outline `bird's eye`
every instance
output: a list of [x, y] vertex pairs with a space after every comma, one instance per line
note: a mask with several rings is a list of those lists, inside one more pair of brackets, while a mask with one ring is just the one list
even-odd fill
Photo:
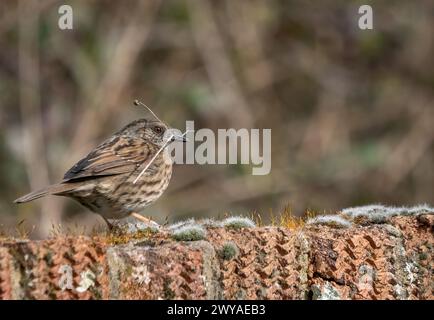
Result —
[[159, 126], [155, 126], [153, 129], [155, 133], [160, 134], [163, 132], [163, 128]]

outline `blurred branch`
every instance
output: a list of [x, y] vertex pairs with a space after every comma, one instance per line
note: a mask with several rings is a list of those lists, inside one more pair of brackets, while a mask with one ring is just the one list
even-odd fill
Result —
[[[264, 47], [268, 41], [267, 34], [266, 20], [262, 16], [266, 16], [272, 10], [272, 6], [271, 2], [263, 1], [256, 1], [253, 7], [250, 2], [234, 1], [229, 1], [224, 3], [227, 6], [226, 11], [229, 17], [228, 22], [224, 25], [234, 40], [234, 45], [240, 58], [239, 62], [242, 66], [241, 70], [243, 74], [243, 82], [248, 88], [249, 93], [262, 90], [273, 84], [276, 80], [277, 73], [272, 69], [271, 61], [275, 58], [269, 55], [275, 55], [275, 52], [266, 52]], [[266, 106], [271, 102], [269, 100], [276, 97], [268, 93]], [[258, 11], [263, 12], [258, 18]], [[255, 99], [251, 102], [259, 104]], [[285, 73], [283, 77], [289, 77]], [[264, 101], [259, 101], [263, 104]]]
[[[34, 190], [50, 184], [49, 179], [49, 173], [46, 160], [45, 145], [43, 130], [42, 113], [40, 102], [39, 40], [38, 36], [39, 26], [39, 2], [35, 1], [31, 2], [20, 0], [18, 5], [19, 9], [19, 94], [20, 101], [19, 103], [22, 121], [23, 141], [22, 148], [31, 189]], [[58, 211], [54, 201], [45, 198], [42, 202], [42, 232], [58, 219]]]
[[[0, 5], [0, 13], [3, 13], [0, 17], [0, 36], [12, 29], [16, 27], [16, 23], [20, 17], [18, 17], [21, 12], [19, 5], [19, 1], [16, 5], [15, 1], [3, 1]], [[38, 10], [39, 14], [51, 7], [58, 0], [45, 0], [41, 1], [38, 1]]]
[[338, 148], [342, 149], [348, 147], [350, 126], [341, 126], [341, 119], [345, 118], [346, 104], [349, 88], [353, 84], [347, 74], [337, 66], [329, 67], [332, 62], [326, 60], [318, 61], [314, 74], [315, 78], [321, 85], [321, 89], [318, 95], [318, 101], [317, 106], [305, 125], [304, 135], [296, 156], [299, 161], [304, 161], [308, 160], [315, 161], [320, 160], [324, 155], [334, 153]]
[[[79, 102], [79, 106], [85, 106], [84, 113], [76, 130], [76, 133], [71, 144], [71, 149], [74, 154], [80, 154], [85, 150], [89, 149], [97, 135], [103, 127], [99, 124], [104, 124], [116, 109], [121, 110], [119, 104], [121, 95], [131, 80], [131, 74], [134, 69], [134, 65], [148, 37], [155, 17], [159, 7], [160, 1], [154, 1], [150, 7], [147, 2], [140, 1], [137, 8], [133, 12], [128, 24], [124, 29], [123, 33], [118, 37], [112, 36], [110, 40], [116, 43], [113, 54], [109, 61], [109, 63], [104, 71], [104, 75], [95, 90], [91, 90], [92, 94]], [[114, 35], [117, 28], [113, 28]]]
[[217, 100], [216, 104], [219, 110], [223, 112], [229, 123], [236, 128], [250, 128], [253, 124], [253, 119], [250, 108], [237, 79], [231, 63], [230, 58], [225, 49], [224, 41], [218, 27], [209, 1], [196, 1], [192, 0], [187, 3], [189, 3], [192, 15], [192, 30], [197, 49], [202, 57], [204, 63]]
[[416, 119], [412, 122], [412, 126], [406, 137], [400, 141], [392, 151], [384, 162], [384, 166], [388, 180], [386, 184], [389, 190], [393, 190], [415, 167], [419, 162], [419, 161], [430, 149], [434, 141], [434, 125], [433, 127], [434, 114], [430, 108], [431, 107], [427, 107], [421, 111]]

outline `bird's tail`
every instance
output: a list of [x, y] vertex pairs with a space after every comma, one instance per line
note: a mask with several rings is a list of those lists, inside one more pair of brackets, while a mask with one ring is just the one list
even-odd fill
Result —
[[60, 183], [58, 184], [51, 185], [39, 190], [32, 192], [21, 197], [13, 201], [18, 204], [27, 202], [43, 197], [47, 195], [53, 194], [57, 195], [67, 191], [71, 189], [72, 186]]

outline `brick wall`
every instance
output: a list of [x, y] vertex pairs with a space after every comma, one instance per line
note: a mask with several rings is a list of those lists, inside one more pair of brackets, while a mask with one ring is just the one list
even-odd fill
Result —
[[168, 231], [131, 234], [120, 241], [112, 238], [62, 237], [40, 241], [21, 241], [10, 239], [0, 240], [0, 299], [223, 299], [433, 299], [433, 235], [434, 215], [430, 213], [416, 216], [395, 216], [382, 223], [353, 224], [345, 228], [321, 224], [309, 224], [295, 231], [277, 227], [245, 228], [238, 229], [219, 227], [207, 227], [204, 240], [186, 242], [173, 240]]

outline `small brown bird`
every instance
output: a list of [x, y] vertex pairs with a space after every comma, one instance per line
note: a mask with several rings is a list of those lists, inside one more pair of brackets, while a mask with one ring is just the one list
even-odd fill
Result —
[[129, 124], [93, 150], [84, 158], [67, 171], [61, 182], [31, 193], [16, 199], [14, 203], [24, 203], [48, 195], [66, 196], [74, 199], [90, 210], [102, 216], [111, 229], [111, 225], [106, 219], [120, 219], [131, 215], [138, 219], [149, 222], [147, 218], [136, 213], [158, 199], [167, 188], [172, 174], [172, 161], [167, 152], [161, 152], [167, 145], [176, 140], [186, 142], [184, 136], [169, 134], [167, 125], [158, 120], [139, 119]]

